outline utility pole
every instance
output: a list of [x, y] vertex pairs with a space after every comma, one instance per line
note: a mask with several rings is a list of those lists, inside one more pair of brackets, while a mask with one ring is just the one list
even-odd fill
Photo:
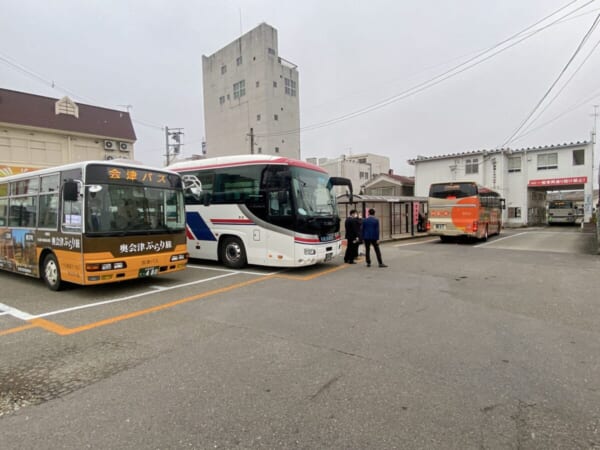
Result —
[[[598, 109], [599, 105], [593, 105], [594, 111], [592, 115], [594, 119], [592, 135], [592, 150], [591, 148], [592, 154], [592, 180], [594, 176], [595, 158], [595, 147], [597, 132], [597, 125]], [[594, 181], [597, 181], [600, 185], [600, 171], [598, 175], [598, 180], [597, 180], [592, 181], [592, 199], [593, 197], [593, 185]]]
[[[169, 129], [169, 127], [165, 126], [165, 133], [166, 155], [166, 166], [170, 166], [169, 165], [171, 161], [171, 156], [177, 155], [180, 153], [181, 143], [181, 135], [183, 135], [182, 128], [173, 128]], [[175, 142], [173, 143], [170, 142], [171, 138]]]

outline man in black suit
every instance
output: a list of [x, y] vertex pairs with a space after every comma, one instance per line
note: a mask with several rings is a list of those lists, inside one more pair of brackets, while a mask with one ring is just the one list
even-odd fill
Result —
[[347, 245], [344, 258], [344, 262], [350, 264], [355, 264], [354, 260], [358, 255], [358, 249], [360, 241], [361, 231], [361, 224], [356, 210], [351, 210], [349, 217], [345, 221], [345, 237], [347, 241]]

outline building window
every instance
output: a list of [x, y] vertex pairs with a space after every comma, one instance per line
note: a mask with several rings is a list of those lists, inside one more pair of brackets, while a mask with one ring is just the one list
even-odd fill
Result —
[[550, 153], [548, 154], [541, 154], [537, 155], [537, 170], [543, 170], [556, 169], [558, 168], [557, 159], [558, 153]]
[[260, 85], [260, 82], [258, 81], [256, 81], [256, 87], [257, 89]]
[[521, 158], [520, 156], [518, 157], [509, 157], [508, 160], [508, 172], [511, 173], [516, 172], [520, 172], [521, 170]]
[[465, 160], [465, 173], [468, 174], [476, 174], [480, 171], [477, 170], [479, 169], [478, 158], [470, 158]]
[[225, 74], [227, 71], [227, 67], [226, 65], [222, 65], [221, 68], [221, 74]]
[[285, 78], [285, 94], [295, 97], [297, 94], [296, 81], [293, 80], [288, 78]]
[[261, 114], [257, 114], [256, 119], [258, 121], [262, 120], [261, 119]]
[[575, 166], [580, 165], [584, 165], [585, 163], [585, 150], [583, 149], [579, 149], [577, 150], [573, 150], [573, 165]]
[[277, 82], [275, 81], [273, 81], [273, 87], [276, 88], [277, 88]]
[[521, 208], [519, 207], [509, 207], [508, 210], [508, 218], [521, 218]]
[[240, 56], [236, 58], [236, 65], [238, 66], [242, 64], [242, 56]]
[[234, 99], [237, 99], [245, 95], [245, 80], [241, 80], [240, 82], [234, 83], [233, 88]]
[[279, 153], [279, 147], [275, 147], [275, 153]]
[[278, 116], [276, 113], [274, 116], [274, 120], [277, 121], [278, 121]]
[[272, 55], [276, 55], [276, 53], [274, 49], [270, 48], [268, 48], [268, 54]]
[[258, 152], [259, 154], [262, 153], [262, 148], [260, 147], [258, 147]]
[[225, 102], [225, 96], [220, 96], [219, 101], [220, 105], [223, 105]]

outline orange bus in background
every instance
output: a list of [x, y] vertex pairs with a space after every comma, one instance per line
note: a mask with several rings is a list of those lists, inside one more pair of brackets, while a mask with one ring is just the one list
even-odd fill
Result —
[[463, 236], [487, 241], [489, 235], [500, 234], [502, 227], [502, 211], [506, 205], [499, 193], [473, 182], [446, 182], [444, 183], [435, 183], [430, 186], [428, 201], [429, 216], [427, 224], [427, 230], [430, 235], [439, 236], [442, 241], [447, 241], [454, 238]]

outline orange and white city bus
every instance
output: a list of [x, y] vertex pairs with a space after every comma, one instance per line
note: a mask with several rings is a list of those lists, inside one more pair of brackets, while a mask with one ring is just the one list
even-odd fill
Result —
[[461, 236], [470, 237], [487, 241], [488, 235], [500, 234], [502, 227], [502, 209], [504, 209], [504, 199], [496, 192], [472, 182], [458, 182], [433, 183], [430, 187], [428, 201], [429, 218], [427, 228], [429, 234], [439, 236], [442, 241], [446, 241], [452, 238]]
[[124, 161], [87, 161], [0, 178], [0, 269], [42, 278], [50, 289], [58, 290], [67, 282], [83, 285], [94, 285], [168, 273], [184, 269], [187, 264], [184, 200], [181, 177], [177, 173], [143, 166]]
[[239, 155], [181, 162], [169, 167], [183, 176], [185, 187], [187, 237], [190, 257], [218, 261], [231, 268], [239, 268], [249, 264], [278, 267], [293, 267], [306, 266], [331, 260], [342, 252], [342, 239], [340, 235], [340, 223], [334, 186], [339, 185], [347, 186], [352, 196], [351, 181], [346, 178], [332, 177], [322, 168], [299, 160], [269, 155]]

